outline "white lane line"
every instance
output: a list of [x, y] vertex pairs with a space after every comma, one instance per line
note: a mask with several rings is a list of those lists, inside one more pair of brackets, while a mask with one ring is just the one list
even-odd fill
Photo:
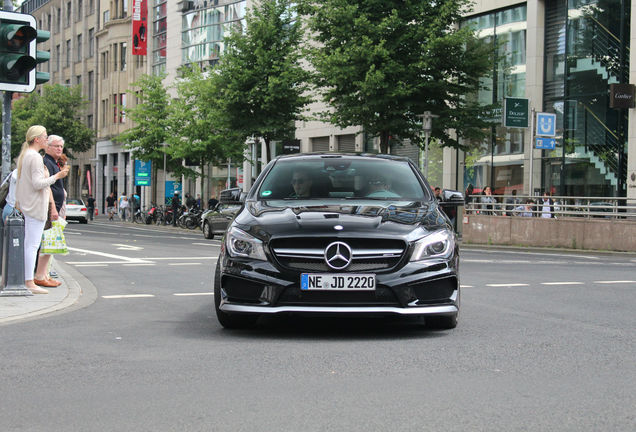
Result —
[[210, 240], [210, 243], [204, 243], [194, 242], [191, 244], [195, 245], [210, 246], [218, 246], [220, 242], [214, 243], [214, 240]]
[[594, 281], [595, 284], [623, 284], [636, 283], [636, 281], [628, 280], [618, 280], [616, 281]]
[[131, 294], [129, 295], [108, 295], [102, 296], [102, 298], [107, 299], [113, 299], [132, 298], [146, 298], [155, 297], [154, 295], [150, 294]]
[[469, 285], [460, 285], [460, 288], [473, 288], [473, 286]]
[[200, 292], [198, 293], [175, 293], [172, 295], [177, 296], [212, 296], [215, 294], [212, 292]]
[[154, 266], [157, 264], [155, 263], [124, 263], [123, 266]]
[[149, 263], [149, 261], [137, 258], [133, 258], [117, 255], [101, 252], [95, 251], [76, 248], [68, 247], [69, 251], [85, 253], [86, 254], [91, 254], [107, 258], [114, 259], [118, 259], [118, 260], [130, 263]]
[[143, 259], [148, 260], [154, 261], [157, 260], [209, 260], [216, 259], [219, 257], [217, 256], [201, 256], [199, 257], [151, 257], [153, 258], [147, 257]]
[[486, 286], [491, 287], [518, 287], [529, 286], [528, 284], [518, 283], [506, 283], [502, 284], [486, 284]]
[[108, 267], [108, 264], [75, 264], [76, 267]]
[[187, 266], [196, 265], [200, 265], [203, 263], [170, 263], [169, 266]]
[[578, 282], [570, 281], [572, 282], [567, 282], [563, 281], [565, 282], [543, 282], [540, 284], [545, 285], [551, 286], [560, 285], [584, 285], [584, 283], [582, 282]]

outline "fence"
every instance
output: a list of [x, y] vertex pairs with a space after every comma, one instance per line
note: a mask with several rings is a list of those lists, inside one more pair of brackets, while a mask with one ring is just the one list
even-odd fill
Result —
[[[469, 197], [462, 220], [462, 236], [465, 243], [548, 247], [636, 252], [636, 200], [616, 197], [605, 198], [593, 197], [551, 197], [555, 202], [548, 208], [544, 208], [541, 197], [517, 196], [495, 196], [495, 203], [481, 202], [482, 194]], [[523, 202], [530, 199], [534, 202], [527, 206], [510, 202], [514, 198]]]

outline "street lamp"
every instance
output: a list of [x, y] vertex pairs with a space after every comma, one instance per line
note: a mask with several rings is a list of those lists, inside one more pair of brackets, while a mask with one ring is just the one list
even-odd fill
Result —
[[422, 129], [424, 133], [425, 139], [425, 150], [424, 154], [425, 162], [424, 164], [420, 159], [420, 166], [424, 165], [424, 174], [427, 179], [428, 177], [428, 165], [429, 161], [428, 152], [428, 148], [430, 135], [432, 131], [432, 122], [433, 118], [437, 118], [438, 116], [433, 114], [429, 111], [425, 111], [423, 114], [416, 116], [422, 118]]

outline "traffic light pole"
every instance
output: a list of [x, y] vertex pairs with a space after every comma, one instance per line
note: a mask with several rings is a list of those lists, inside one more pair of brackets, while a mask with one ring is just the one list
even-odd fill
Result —
[[2, 117], [2, 178], [6, 177], [11, 170], [11, 104], [13, 92], [4, 91], [3, 94]]
[[[3, 94], [2, 117], [3, 121], [2, 130], [2, 178], [6, 177], [11, 170], [11, 108], [12, 92], [5, 91]], [[3, 10], [8, 11], [13, 11], [13, 5], [11, 0], [4, 0]]]

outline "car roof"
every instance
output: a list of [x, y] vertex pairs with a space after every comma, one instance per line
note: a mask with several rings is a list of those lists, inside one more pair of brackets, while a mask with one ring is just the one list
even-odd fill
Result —
[[410, 161], [410, 158], [402, 156], [398, 156], [387, 154], [365, 153], [352, 153], [330, 152], [313, 152], [309, 153], [300, 153], [276, 156], [275, 160], [302, 159], [306, 160], [326, 158], [350, 157], [369, 158], [382, 159], [400, 161]]

